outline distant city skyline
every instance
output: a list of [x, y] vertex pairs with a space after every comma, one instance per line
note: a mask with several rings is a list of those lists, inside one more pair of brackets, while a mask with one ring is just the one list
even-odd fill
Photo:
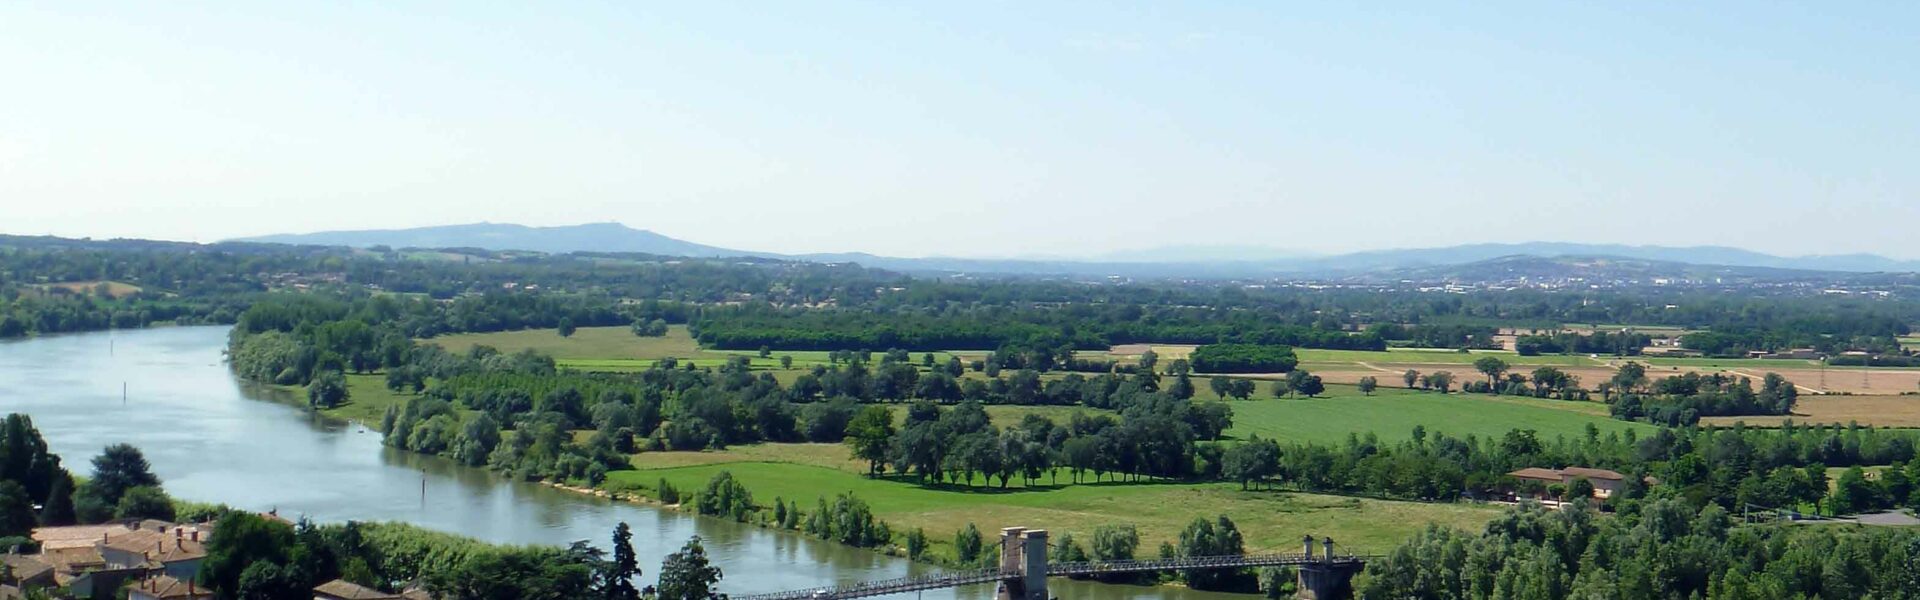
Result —
[[0, 103], [0, 233], [211, 241], [263, 234], [494, 222], [546, 226], [613, 221], [701, 244], [782, 253], [859, 252], [906, 257], [1093, 257], [1159, 247], [1250, 247], [1316, 254], [1538, 240], [1673, 246], [1718, 245], [1788, 256], [1858, 253], [1920, 259], [1911, 231], [1920, 223], [1920, 114], [1920, 40], [1909, 33], [1920, 6], [1738, 3], [1244, 5], [1198, 2], [1172, 5], [855, 3], [642, 5], [298, 4], [105, 5], [31, 2], [0, 5], [0, 64], [12, 91]]

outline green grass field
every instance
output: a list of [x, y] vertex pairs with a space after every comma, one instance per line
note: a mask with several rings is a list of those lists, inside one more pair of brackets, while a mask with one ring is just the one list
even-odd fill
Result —
[[1604, 432], [1637, 429], [1644, 435], [1655, 430], [1652, 426], [1609, 419], [1604, 405], [1594, 402], [1579, 402], [1473, 394], [1439, 394], [1384, 387], [1373, 396], [1363, 396], [1352, 386], [1330, 386], [1328, 395], [1316, 398], [1250, 400], [1232, 402], [1234, 426], [1227, 434], [1240, 440], [1252, 434], [1288, 442], [1342, 443], [1350, 433], [1373, 432], [1386, 442], [1408, 439], [1414, 426], [1423, 426], [1430, 432], [1445, 432], [1452, 435], [1500, 436], [1513, 429], [1535, 429], [1543, 440], [1552, 440], [1557, 436], [1582, 437], [1589, 423]]
[[800, 502], [809, 511], [817, 499], [848, 491], [870, 504], [876, 516], [889, 522], [897, 532], [915, 527], [924, 528], [935, 543], [934, 552], [951, 556], [951, 534], [970, 522], [987, 534], [1003, 526], [1044, 526], [1055, 534], [1070, 533], [1080, 540], [1089, 540], [1095, 526], [1125, 522], [1141, 528], [1143, 553], [1150, 553], [1162, 541], [1172, 541], [1192, 519], [1227, 514], [1240, 526], [1250, 552], [1290, 550], [1303, 535], [1331, 536], [1356, 552], [1385, 552], [1430, 522], [1466, 529], [1479, 528], [1499, 513], [1495, 506], [1381, 501], [1324, 495], [1263, 491], [1243, 492], [1234, 484], [1136, 483], [1099, 483], [1048, 485], [1007, 490], [921, 485], [908, 479], [875, 479], [829, 467], [765, 462], [697, 465], [615, 472], [609, 475], [608, 488], [652, 490], [663, 477], [681, 490], [699, 490], [717, 471], [729, 471], [753, 493], [757, 504], [770, 505], [776, 497]]

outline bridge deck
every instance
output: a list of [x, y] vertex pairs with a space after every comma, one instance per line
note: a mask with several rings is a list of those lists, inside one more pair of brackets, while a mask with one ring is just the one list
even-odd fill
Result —
[[1003, 572], [997, 569], [951, 572], [806, 589], [761, 594], [731, 596], [731, 600], [811, 600], [815, 598], [850, 599], [995, 582], [1019, 574]]
[[[996, 569], [950, 572], [816, 588], [750, 595], [732, 596], [732, 600], [836, 600], [860, 598], [995, 582], [1020, 576], [1019, 572], [1004, 572]], [[1113, 561], [1097, 561], [1048, 564], [1049, 577], [1194, 569], [1293, 566], [1329, 563], [1325, 557], [1310, 557], [1299, 554], [1278, 554], [1274, 555], [1244, 555]], [[1333, 564], [1348, 564], [1363, 563], [1374, 557], [1360, 556], [1337, 556], [1330, 559]]]

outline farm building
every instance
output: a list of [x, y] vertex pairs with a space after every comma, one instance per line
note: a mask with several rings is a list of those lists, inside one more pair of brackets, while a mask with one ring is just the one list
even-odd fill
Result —
[[1591, 483], [1594, 489], [1593, 496], [1600, 499], [1606, 499], [1623, 489], [1624, 475], [1611, 470], [1580, 467], [1569, 467], [1562, 469], [1551, 469], [1535, 467], [1529, 467], [1510, 472], [1508, 475], [1522, 482], [1536, 482], [1543, 488], [1548, 485], [1570, 485], [1577, 479], [1585, 479]]

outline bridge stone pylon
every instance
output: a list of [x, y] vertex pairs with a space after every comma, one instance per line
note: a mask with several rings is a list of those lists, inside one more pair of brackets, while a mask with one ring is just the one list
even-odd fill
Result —
[[997, 600], [1048, 600], [1047, 584], [1048, 568], [1048, 535], [1045, 530], [1035, 529], [1031, 530], [1020, 527], [1002, 528], [1000, 572], [1005, 576], [1001, 581], [997, 596]]

